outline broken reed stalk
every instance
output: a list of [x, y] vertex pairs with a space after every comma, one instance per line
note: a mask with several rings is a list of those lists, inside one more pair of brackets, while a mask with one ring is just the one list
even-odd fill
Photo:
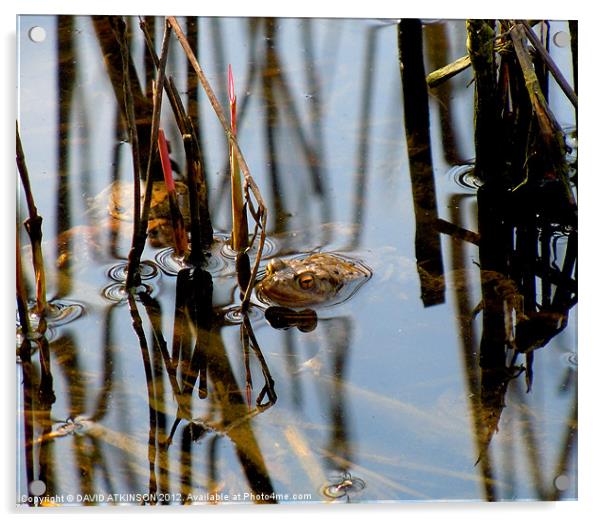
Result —
[[[209, 247], [213, 240], [213, 230], [210, 218], [209, 210], [207, 184], [202, 166], [202, 156], [197, 134], [190, 118], [186, 113], [181, 99], [172, 79], [170, 77], [164, 85], [177, 125], [183, 139], [187, 163], [189, 198], [191, 243], [189, 261], [194, 264], [202, 259], [202, 253], [199, 249]], [[140, 19], [140, 27], [145, 37], [146, 45], [156, 69], [159, 69], [160, 61], [154, 49], [152, 39], [144, 20]]]
[[433, 88], [443, 83], [471, 66], [470, 56], [466, 55], [447, 65], [428, 74], [426, 80], [428, 87]]
[[496, 174], [500, 167], [497, 160], [498, 154], [497, 132], [499, 115], [496, 96], [497, 90], [494, 42], [495, 38], [495, 31], [488, 21], [471, 19], [466, 21], [467, 29], [467, 45], [469, 57], [473, 67], [475, 79], [475, 129], [474, 134], [476, 158], [475, 169], [476, 174], [485, 182], [490, 180], [494, 182], [499, 181]]
[[[213, 238], [213, 233], [210, 221], [203, 226], [204, 234], [202, 231], [200, 219], [198, 181], [202, 175], [200, 160], [195, 156], [194, 149], [194, 139], [192, 134], [187, 133], [182, 135], [186, 158], [187, 168], [187, 182], [189, 201], [190, 227], [190, 250], [188, 260], [191, 264], [198, 264], [203, 258], [201, 248], [209, 246]], [[207, 233], [207, 225], [209, 229]]]
[[578, 100], [576, 94], [562, 74], [560, 70], [551, 57], [533, 30], [527, 22], [523, 20], [513, 22], [516, 24], [520, 23], [524, 29], [524, 33], [537, 51], [562, 90], [573, 105], [577, 110]]
[[[207, 185], [205, 176], [202, 166], [201, 148], [190, 118], [186, 111], [176, 88], [173, 78], [169, 76], [167, 84], [175, 94], [174, 98], [178, 113], [182, 119], [186, 133], [182, 135], [185, 148], [188, 175], [190, 205], [190, 210], [197, 208], [198, 220], [198, 227], [195, 220], [191, 220], [191, 236], [194, 242], [191, 248], [191, 258], [200, 260], [202, 256], [199, 249], [209, 248], [213, 241], [213, 229], [210, 217]], [[190, 146], [186, 147], [187, 141]]]
[[[45, 271], [41, 244], [42, 240], [42, 217], [38, 214], [36, 205], [34, 200], [19, 132], [18, 121], [16, 124], [16, 161], [19, 173], [25, 193], [29, 216], [24, 223], [25, 228], [29, 236], [32, 247], [32, 253], [36, 284], [36, 313], [43, 315], [47, 307]], [[17, 245], [17, 255], [19, 252], [19, 245]]]
[[[128, 268], [125, 288], [130, 289], [140, 285], [139, 269], [141, 256], [146, 242], [148, 222], [152, 197], [152, 185], [153, 181], [151, 172], [158, 136], [162, 97], [169, 43], [169, 38], [172, 31], [166, 22], [165, 26], [157, 76], [156, 88], [153, 93], [153, 105], [149, 153], [146, 168], [146, 181], [144, 201], [140, 211], [140, 170], [139, 156], [136, 164], [136, 153], [134, 157], [135, 194], [134, 209], [134, 231], [132, 239], [132, 244], [128, 258]], [[127, 62], [129, 62], [129, 55], [126, 47], [124, 58], [124, 73], [127, 83], [129, 78]], [[130, 122], [128, 112], [128, 128], [133, 136], [137, 136], [135, 121]], [[133, 112], [133, 104], [129, 110]]]
[[[465, 55], [446, 65], [428, 74], [426, 78], [427, 84], [429, 88], [434, 88], [463, 71], [471, 66], [471, 60], [469, 55]], [[499, 43], [506, 35], [506, 33], [502, 33], [494, 37], [496, 41], [494, 48], [497, 50], [503, 49], [503, 42]], [[527, 22], [523, 22], [528, 28], [540, 22], [536, 21]]]
[[176, 255], [181, 257], [185, 255], [188, 244], [187, 234], [185, 229], [184, 220], [178, 206], [177, 195], [172, 171], [167, 142], [164, 134], [163, 129], [159, 129], [158, 137], [159, 153], [161, 161], [164, 178], [165, 186], [167, 190], [174, 238], [174, 248]]
[[[233, 152], [233, 147], [230, 141], [229, 146], [230, 174], [231, 186], [232, 225], [231, 242], [232, 249], [239, 253], [243, 253], [248, 246], [248, 226], [245, 206], [243, 204], [243, 198], [241, 177], [236, 156]], [[231, 64], [228, 67], [228, 90], [230, 113], [230, 118], [233, 136], [237, 136], [236, 113], [236, 96], [234, 90], [234, 83]]]
[[244, 186], [245, 195], [249, 198], [249, 188], [258, 204], [258, 208], [254, 210], [250, 199], [247, 198], [249, 209], [256, 222], [256, 234], [258, 227], [261, 231], [258, 248], [250, 279], [241, 304], [241, 309], [244, 313], [248, 308], [250, 297], [259, 266], [265, 241], [267, 217], [267, 210], [258, 187], [250, 174], [248, 166], [230, 126], [227, 121], [224, 112], [194, 54], [187, 39], [174, 16], [166, 18], [174, 31], [204, 90], [232, 147], [245, 179]]
[[525, 27], [520, 23], [511, 28], [510, 33], [517, 59], [523, 74], [526, 88], [537, 120], [540, 133], [550, 155], [550, 159], [556, 173], [559, 177], [564, 186], [566, 195], [571, 206], [575, 206], [575, 199], [567, 177], [567, 165], [564, 157], [565, 145], [563, 132], [550, 109], [541, 89], [532, 60], [524, 44], [525, 34]]

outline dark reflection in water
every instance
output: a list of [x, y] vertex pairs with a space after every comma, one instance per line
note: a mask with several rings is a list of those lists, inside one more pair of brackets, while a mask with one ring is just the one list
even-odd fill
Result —
[[[577, 219], [538, 158], [529, 160], [529, 176], [544, 174], [538, 185], [523, 180], [519, 151], [508, 151], [505, 164], [512, 165], [510, 190], [504, 192], [472, 168], [473, 93], [468, 70], [430, 91], [424, 76], [465, 53], [465, 23], [404, 21], [187, 18], [183, 25], [220, 100], [226, 102], [227, 63], [233, 64], [237, 87], [239, 141], [269, 208], [268, 237], [261, 267], [262, 277], [271, 258], [292, 259], [313, 251], [350, 253], [374, 273], [361, 290], [331, 306], [269, 307], [254, 296], [247, 314], [241, 313], [236, 258], [225, 233], [219, 231], [204, 263], [184, 263], [161, 235], [145, 249], [139, 288], [132, 294], [124, 291], [132, 223], [126, 207], [94, 194], [116, 195], [110, 184], [132, 182], [132, 144], [125, 139], [123, 67], [116, 36], [122, 22], [112, 17], [19, 17], [20, 130], [35, 197], [46, 227], [44, 252], [52, 296], [80, 311], [65, 321], [45, 321], [25, 309], [32, 296], [31, 261], [25, 235], [19, 233], [18, 322], [19, 403], [18, 474], [19, 504], [184, 504], [238, 502], [560, 499], [576, 497], [576, 279]], [[230, 227], [227, 143], [174, 37], [166, 70], [191, 118], [209, 191], [211, 219], [217, 231]], [[136, 18], [128, 19], [131, 76], [143, 166], [149, 153], [151, 101], [155, 69]], [[173, 164], [188, 166], [169, 104], [164, 104], [161, 124], [171, 140]], [[50, 33], [45, 45], [28, 41], [27, 30], [37, 23]], [[157, 31], [164, 19], [146, 16], [145, 23], [158, 51]], [[506, 111], [504, 117], [520, 124], [517, 132], [528, 132], [527, 117]], [[574, 126], [572, 112], [557, 107], [564, 127]], [[57, 65], [55, 73], [39, 63], [50, 56]], [[555, 56], [570, 71], [570, 55]], [[340, 280], [339, 296], [349, 289], [349, 281]], [[35, 481], [43, 481], [46, 491], [39, 495]]]

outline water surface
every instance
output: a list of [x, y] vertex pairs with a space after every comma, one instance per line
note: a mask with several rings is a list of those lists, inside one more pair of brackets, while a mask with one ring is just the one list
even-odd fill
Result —
[[[373, 278], [348, 300], [316, 311], [317, 322], [309, 328], [276, 329], [265, 319], [265, 306], [254, 298], [247, 323], [243, 325], [233, 259], [223, 245], [230, 225], [226, 141], [208, 102], [197, 86], [199, 127], [210, 194], [211, 213], [218, 240], [206, 272], [188, 274], [193, 295], [210, 292], [200, 311], [199, 351], [204, 354], [206, 382], [187, 380], [181, 366], [175, 374], [179, 396], [164, 357], [181, 338], [181, 360], [192, 359], [195, 345], [176, 302], [177, 279], [169, 265], [170, 251], [146, 246], [148, 297], [135, 300], [143, 335], [132, 326], [135, 318], [123, 292], [123, 268], [131, 239], [126, 225], [112, 237], [99, 215], [95, 197], [116, 179], [132, 180], [131, 146], [118, 126], [118, 109], [91, 17], [21, 16], [18, 21], [19, 126], [38, 210], [43, 220], [49, 296], [83, 311], [61, 324], [48, 325], [49, 368], [40, 366], [41, 348], [33, 352], [33, 435], [25, 429], [24, 391], [19, 377], [17, 502], [31, 505], [32, 480], [43, 480], [49, 500], [62, 504], [253, 502], [337, 502], [576, 498], [576, 307], [563, 331], [534, 353], [532, 387], [528, 392], [524, 374], [506, 379], [496, 407], [491, 404], [479, 360], [482, 315], [474, 311], [481, 300], [478, 246], [442, 233], [439, 237], [444, 287], [424, 288], [416, 262], [416, 219], [405, 113], [414, 109], [403, 96], [398, 57], [396, 21], [360, 20], [198, 18], [198, 58], [223, 105], [227, 106], [227, 64], [233, 64], [239, 110], [239, 143], [269, 209], [267, 260], [277, 255], [293, 255], [318, 249], [356, 255], [373, 269]], [[459, 184], [453, 172], [474, 158], [471, 73], [468, 69], [429, 94], [432, 166], [438, 217], [477, 232], [476, 188]], [[425, 69], [428, 73], [466, 53], [463, 21], [431, 21], [424, 24]], [[191, 98], [184, 55], [173, 37], [168, 67], [186, 104]], [[165, 98], [162, 121], [176, 164], [186, 165], [182, 144]], [[144, 88], [143, 40], [135, 19], [131, 19], [132, 57]], [[574, 126], [574, 114], [551, 83], [551, 104], [564, 129]], [[570, 76], [570, 49], [552, 46], [553, 56]], [[241, 344], [241, 331], [253, 330], [260, 352]], [[47, 30], [44, 42], [32, 42], [27, 33], [33, 25]], [[272, 378], [275, 397], [265, 394], [259, 407], [255, 401]], [[560, 265], [567, 240], [561, 236], [557, 242]], [[19, 224], [27, 217], [25, 204], [18, 207]], [[551, 31], [569, 31], [565, 23], [554, 23]], [[25, 253], [28, 237], [20, 230], [20, 241]], [[157, 19], [158, 46], [163, 19]], [[24, 266], [33, 289], [30, 264]], [[69, 240], [56, 240], [70, 230]]]

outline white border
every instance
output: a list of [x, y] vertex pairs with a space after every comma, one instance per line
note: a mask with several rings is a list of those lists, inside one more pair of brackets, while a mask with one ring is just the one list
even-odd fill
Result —
[[[245, 1], [169, 3], [171, 13], [166, 13], [165, 4], [153, 0], [135, 1], [112, 0], [80, 2], [62, 0], [51, 2], [21, 0], [17, 2], [3, 2], [1, 21], [3, 50], [5, 67], [2, 102], [4, 118], [2, 147], [5, 160], [4, 174], [11, 190], [2, 190], [6, 237], [14, 237], [14, 149], [15, 91], [15, 36], [16, 14], [131, 14], [229, 16], [263, 16], [370, 17], [387, 18], [410, 17], [433, 18], [528, 18], [579, 19], [580, 68], [579, 72], [580, 122], [580, 224], [581, 234], [579, 268], [581, 280], [588, 283], [580, 285], [579, 336], [579, 501], [558, 503], [454, 504], [392, 504], [344, 506], [280, 506], [275, 509], [262, 507], [228, 506], [185, 509], [167, 509], [177, 516], [243, 516], [252, 520], [285, 516], [297, 519], [313, 514], [358, 519], [373, 511], [385, 519], [408, 515], [417, 520], [443, 516], [449, 520], [504, 520], [511, 516], [527, 516], [531, 520], [564, 520], [576, 516], [580, 520], [590, 520], [601, 508], [597, 505], [601, 435], [599, 430], [600, 364], [600, 345], [595, 325], [600, 322], [600, 269], [596, 245], [601, 235], [599, 230], [600, 216], [591, 211], [601, 204], [593, 199], [599, 194], [600, 160], [594, 153], [600, 150], [600, 95], [597, 16], [593, 8], [574, 2], [507, 0], [500, 2], [465, 1], [445, 2], [412, 2], [408, 4], [392, 0], [372, 0], [362, 3], [304, 0], [300, 2], [266, 1]], [[3, 470], [0, 490], [5, 513], [15, 517], [14, 455], [15, 397], [14, 356], [14, 297], [14, 254], [9, 243], [2, 257], [2, 316], [4, 386], [5, 426], [14, 427], [2, 430]], [[66, 516], [106, 517], [108, 510], [72, 508], [55, 512], [45, 511], [46, 516]], [[109, 508], [111, 514], [126, 513], [130, 516], [166, 516], [166, 508], [138, 509]], [[35, 516], [33, 512], [20, 516]]]

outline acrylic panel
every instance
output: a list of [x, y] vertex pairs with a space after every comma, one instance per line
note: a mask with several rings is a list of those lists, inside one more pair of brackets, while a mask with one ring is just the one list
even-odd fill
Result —
[[25, 15], [17, 17], [17, 366], [17, 502], [18, 506], [199, 505], [214, 503], [348, 503], [434, 501], [572, 500], [577, 498], [577, 23], [572, 21], [159, 17]]

